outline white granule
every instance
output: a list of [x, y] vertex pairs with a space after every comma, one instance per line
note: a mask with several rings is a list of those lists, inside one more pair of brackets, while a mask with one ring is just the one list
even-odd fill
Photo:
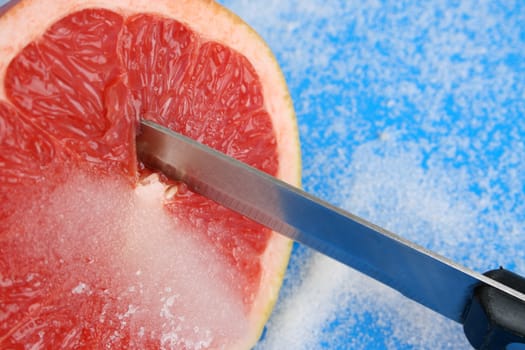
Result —
[[71, 292], [74, 294], [82, 294], [89, 290], [89, 286], [82, 282], [80, 282], [77, 286], [73, 288]]

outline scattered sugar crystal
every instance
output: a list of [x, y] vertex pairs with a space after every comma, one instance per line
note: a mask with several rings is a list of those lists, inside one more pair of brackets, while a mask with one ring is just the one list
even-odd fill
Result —
[[128, 318], [136, 313], [139, 309], [137, 306], [130, 304], [128, 307], [127, 311], [123, 314], [118, 315], [118, 318], [121, 320]]
[[81, 294], [86, 292], [90, 289], [89, 288], [85, 283], [81, 282], [74, 288], [73, 288], [71, 292], [74, 294]]

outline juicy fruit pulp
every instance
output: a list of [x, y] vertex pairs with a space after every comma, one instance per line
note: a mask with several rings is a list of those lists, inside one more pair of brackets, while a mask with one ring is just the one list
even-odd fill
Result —
[[156, 15], [141, 14], [125, 17], [109, 10], [89, 9], [71, 14], [52, 25], [40, 38], [30, 43], [10, 62], [4, 78], [5, 100], [0, 100], [0, 300], [0, 347], [15, 348], [32, 345], [38, 348], [76, 347], [161, 347], [182, 349], [221, 348], [246, 331], [243, 319], [258, 296], [263, 268], [261, 258], [272, 235], [269, 231], [218, 205], [142, 168], [136, 161], [134, 142], [138, 117], [156, 121], [274, 175], [279, 167], [275, 133], [270, 116], [266, 110], [259, 78], [247, 58], [217, 42], [207, 41], [179, 22]]

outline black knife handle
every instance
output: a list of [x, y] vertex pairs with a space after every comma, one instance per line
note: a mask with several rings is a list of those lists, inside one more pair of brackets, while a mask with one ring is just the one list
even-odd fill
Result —
[[[484, 285], [480, 285], [474, 289], [472, 301], [466, 311], [463, 325], [465, 334], [470, 343], [475, 349], [488, 350], [495, 350], [506, 349], [507, 345], [515, 343], [525, 344], [525, 303], [490, 286]], [[485, 275], [522, 293], [525, 293], [525, 278], [507, 270], [500, 268], [500, 269], [488, 271]]]

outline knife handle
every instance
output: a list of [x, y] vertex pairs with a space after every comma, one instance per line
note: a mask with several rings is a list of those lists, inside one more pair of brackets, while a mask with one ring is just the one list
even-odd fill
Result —
[[[470, 305], [466, 311], [463, 325], [465, 334], [470, 343], [475, 349], [488, 350], [495, 350], [506, 349], [507, 345], [515, 343], [525, 344], [525, 303], [488, 285], [480, 285], [474, 289], [472, 301]], [[522, 293], [525, 293], [525, 278], [510, 271], [500, 268], [500, 269], [488, 271], [485, 275]]]

